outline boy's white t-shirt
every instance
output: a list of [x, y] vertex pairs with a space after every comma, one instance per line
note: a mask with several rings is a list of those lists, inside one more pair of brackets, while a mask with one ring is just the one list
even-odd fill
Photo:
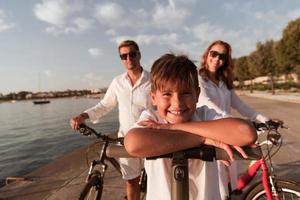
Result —
[[[217, 162], [205, 162], [201, 160], [195, 159], [189, 159], [188, 163], [189, 165], [189, 199], [194, 200], [216, 200], [225, 199], [226, 194], [223, 192], [226, 191], [225, 186], [219, 184]], [[147, 175], [147, 193], [146, 200], [171, 200], [171, 159], [157, 159], [155, 160], [145, 160], [145, 167]], [[202, 107], [197, 109], [192, 118], [192, 121], [197, 121], [210, 120], [217, 119], [222, 117], [213, 110], [207, 108], [209, 107]], [[137, 123], [144, 120], [150, 119], [158, 123], [165, 123], [167, 122], [158, 115], [157, 111], [151, 110], [146, 110], [142, 112], [142, 113], [140, 118]], [[136, 124], [135, 127], [141, 127]]]

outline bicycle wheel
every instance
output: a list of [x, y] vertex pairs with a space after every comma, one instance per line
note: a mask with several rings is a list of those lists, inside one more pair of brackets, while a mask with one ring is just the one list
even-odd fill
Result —
[[[275, 181], [275, 185], [279, 194], [280, 198], [281, 199], [286, 200], [284, 199], [295, 200], [300, 200], [300, 186], [295, 183], [289, 181], [279, 180], [273, 180]], [[259, 183], [249, 191], [245, 198], [245, 200], [262, 200], [267, 199], [266, 195], [265, 194], [264, 188], [262, 183]]]
[[101, 200], [102, 193], [103, 187], [103, 178], [100, 172], [98, 171], [94, 171], [93, 173], [92, 171], [91, 177], [84, 187], [80, 194], [79, 200]]

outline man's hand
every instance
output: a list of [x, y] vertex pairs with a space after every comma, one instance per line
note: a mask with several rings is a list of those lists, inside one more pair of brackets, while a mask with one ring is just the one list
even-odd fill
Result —
[[87, 113], [81, 113], [81, 114], [75, 117], [70, 119], [70, 125], [72, 129], [77, 130], [79, 129], [79, 125], [85, 123], [85, 120], [89, 118]]

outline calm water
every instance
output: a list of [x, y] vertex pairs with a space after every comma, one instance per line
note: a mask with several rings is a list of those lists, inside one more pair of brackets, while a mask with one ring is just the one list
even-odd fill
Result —
[[[84, 110], [96, 104], [100, 100], [81, 98], [77, 99], [67, 98], [65, 99], [53, 99], [50, 104], [39, 105], [35, 105], [30, 101], [22, 101], [14, 103], [0, 103], [0, 181], [9, 176], [21, 176], [53, 160], [58, 157], [79, 147], [85, 144], [93, 142], [95, 138], [85, 137], [72, 130], [69, 125], [69, 119]], [[108, 114], [97, 124], [92, 126], [97, 130], [105, 133], [118, 129], [117, 109], [115, 109]]]

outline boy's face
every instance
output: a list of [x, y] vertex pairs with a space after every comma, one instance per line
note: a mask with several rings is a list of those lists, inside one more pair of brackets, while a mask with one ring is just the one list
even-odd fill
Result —
[[193, 88], [182, 87], [181, 85], [177, 86], [169, 83], [164, 85], [164, 88], [160, 90], [156, 90], [155, 92], [151, 92], [151, 96], [153, 105], [157, 106], [158, 114], [168, 122], [172, 124], [180, 123], [190, 121], [196, 109], [196, 104], [198, 99], [199, 91], [197, 91]]

